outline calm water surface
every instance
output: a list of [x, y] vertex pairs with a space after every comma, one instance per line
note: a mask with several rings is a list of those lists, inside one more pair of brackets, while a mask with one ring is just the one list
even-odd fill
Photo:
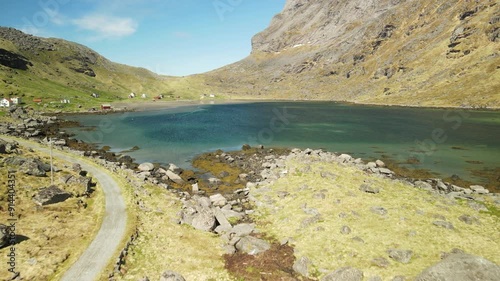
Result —
[[274, 102], [219, 105], [200, 105], [154, 111], [100, 115], [71, 116], [67, 119], [78, 120], [84, 127], [95, 127], [94, 132], [75, 128], [76, 138], [88, 142], [111, 146], [115, 152], [127, 150], [137, 145], [141, 149], [129, 154], [139, 162], [175, 163], [189, 169], [191, 159], [197, 154], [218, 149], [235, 150], [246, 144], [278, 147], [321, 148], [329, 151], [349, 153], [364, 159], [389, 157], [401, 163], [416, 159], [420, 164], [404, 164], [410, 167], [430, 169], [443, 177], [454, 175], [477, 182], [483, 179], [473, 177], [470, 170], [499, 167], [500, 151], [500, 112], [362, 106], [320, 102]]

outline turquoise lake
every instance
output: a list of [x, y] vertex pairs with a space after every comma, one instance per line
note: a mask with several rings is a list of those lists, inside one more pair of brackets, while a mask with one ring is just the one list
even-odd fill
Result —
[[[196, 105], [151, 111], [96, 115], [67, 116], [67, 119], [79, 121], [83, 127], [71, 129], [77, 139], [103, 146], [110, 146], [114, 152], [120, 152], [139, 145], [139, 150], [127, 153], [139, 162], [173, 163], [184, 168], [189, 168], [191, 159], [198, 154], [219, 149], [236, 150], [246, 143], [253, 145], [262, 144], [267, 147], [321, 148], [332, 152], [347, 153], [366, 159], [388, 157], [411, 168], [428, 169], [445, 178], [454, 175], [479, 183], [485, 180], [473, 176], [470, 171], [496, 168], [500, 167], [500, 112], [490, 111], [468, 111], [457, 109], [431, 109], [367, 106], [322, 102], [260, 102], [252, 103], [213, 105]], [[95, 127], [91, 132], [86, 127]]]

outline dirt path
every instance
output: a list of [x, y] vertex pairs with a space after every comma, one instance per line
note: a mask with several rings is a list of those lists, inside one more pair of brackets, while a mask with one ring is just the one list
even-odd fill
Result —
[[[96, 236], [89, 246], [80, 257], [63, 276], [60, 280], [67, 281], [72, 281], [76, 280], [83, 281], [91, 281], [96, 280], [109, 262], [118, 248], [120, 243], [125, 235], [127, 218], [126, 207], [121, 192], [119, 184], [112, 178], [107, 170], [90, 164], [75, 157], [69, 154], [53, 150], [53, 157], [58, 158], [73, 163], [78, 162], [84, 170], [88, 171], [98, 183], [105, 195], [105, 212], [102, 224]], [[15, 139], [23, 146], [49, 154], [51, 149], [33, 143]], [[15, 140], [2, 136], [1, 138], [8, 140]]]

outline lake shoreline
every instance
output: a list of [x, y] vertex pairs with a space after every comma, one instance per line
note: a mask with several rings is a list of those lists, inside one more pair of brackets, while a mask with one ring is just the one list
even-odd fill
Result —
[[227, 105], [234, 104], [257, 103], [277, 103], [281, 102], [296, 103], [328, 103], [343, 104], [353, 106], [368, 106], [384, 108], [397, 108], [420, 109], [450, 110], [469, 111], [473, 111], [496, 112], [500, 111], [500, 107], [485, 108], [450, 106], [426, 106], [410, 105], [390, 104], [368, 103], [352, 101], [332, 100], [308, 99], [247, 99], [243, 98], [237, 99], [217, 99], [191, 100], [145, 101], [138, 98], [132, 100], [127, 100], [111, 102], [112, 110], [106, 110], [85, 111], [73, 112], [47, 112], [42, 114], [63, 116], [66, 115], [102, 115], [127, 112], [140, 112], [157, 111], [159, 110], [201, 105]]
[[407, 105], [389, 104], [363, 103], [350, 101], [328, 100], [321, 100], [313, 99], [315, 100], [279, 99], [214, 99], [212, 100], [190, 100], [168, 101], [155, 101], [137, 102], [129, 101], [113, 102], [112, 105], [123, 111], [143, 111], [167, 109], [172, 108], [176, 108], [184, 106], [201, 105], [224, 105], [233, 104], [256, 103], [271, 103], [276, 102], [303, 103], [307, 102], [308, 103], [332, 103], [356, 106], [370, 106], [379, 107], [402, 108], [425, 109], [436, 109], [440, 110], [444, 109], [457, 110], [484, 111], [493, 111], [495, 112], [500, 111], [500, 107], [496, 108], [481, 108], [452, 106], [429, 106]]

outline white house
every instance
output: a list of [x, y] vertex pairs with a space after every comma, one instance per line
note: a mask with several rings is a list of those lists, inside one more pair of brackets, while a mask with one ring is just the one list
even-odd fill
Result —
[[136, 96], [137, 95], [133, 92], [129, 94], [129, 98], [135, 98]]
[[12, 100], [7, 98], [2, 98], [4, 99], [0, 100], [0, 107], [9, 107], [14, 104]]
[[22, 103], [21, 98], [17, 97], [15, 97], [11, 98], [11, 99], [13, 103], [13, 104], [18, 105]]
[[142, 97], [143, 98], [147, 98], [147, 95], [146, 94], [142, 94], [141, 98]]

